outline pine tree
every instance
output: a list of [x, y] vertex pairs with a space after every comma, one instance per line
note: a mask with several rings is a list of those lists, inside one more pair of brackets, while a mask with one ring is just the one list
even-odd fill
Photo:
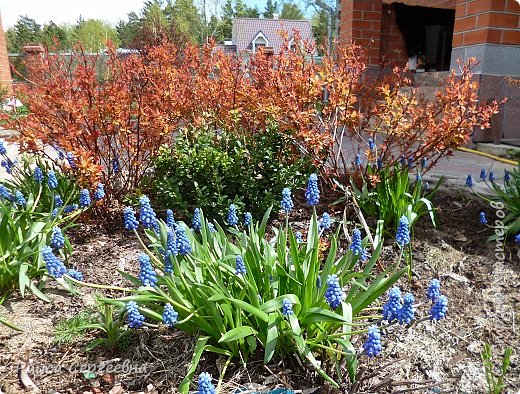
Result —
[[278, 13], [278, 4], [275, 0], [273, 3], [273, 0], [267, 0], [267, 2], [264, 13], [264, 17], [270, 19], [272, 19], [275, 13]]
[[304, 15], [301, 9], [296, 3], [286, 2], [283, 5], [281, 15], [280, 13], [280, 18], [283, 19], [299, 20], [304, 19]]

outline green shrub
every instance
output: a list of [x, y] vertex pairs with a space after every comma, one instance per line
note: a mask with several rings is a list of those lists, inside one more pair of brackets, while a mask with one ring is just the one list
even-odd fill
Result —
[[273, 125], [263, 133], [239, 136], [232, 132], [208, 130], [188, 130], [183, 134], [178, 136], [172, 147], [163, 147], [158, 158], [154, 161], [155, 169], [153, 184], [155, 195], [159, 204], [163, 207], [180, 211], [186, 215], [195, 207], [202, 208], [209, 218], [224, 218], [229, 203], [234, 203], [242, 212], [249, 211], [256, 217], [260, 217], [270, 205], [278, 205], [278, 197], [285, 186], [300, 186], [304, 184], [306, 174], [312, 171], [310, 159], [301, 156], [288, 140]]
[[[505, 236], [514, 236], [520, 233], [520, 163], [517, 167], [511, 172], [507, 172], [502, 186], [496, 182], [491, 182], [491, 186], [495, 194], [493, 199], [495, 203], [494, 207], [500, 209], [504, 209], [508, 212], [502, 220], [506, 233]], [[496, 239], [496, 236], [491, 238]]]

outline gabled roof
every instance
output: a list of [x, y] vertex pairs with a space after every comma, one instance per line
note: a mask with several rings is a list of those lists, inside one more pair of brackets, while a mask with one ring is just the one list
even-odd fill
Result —
[[299, 31], [302, 40], [313, 40], [313, 35], [310, 21], [304, 20], [265, 19], [255, 18], [237, 18], [233, 20], [232, 35], [232, 41], [236, 48], [237, 52], [252, 49], [252, 42], [260, 32], [264, 35], [275, 53], [279, 52], [283, 43], [283, 40], [278, 32], [286, 30], [290, 39], [295, 31]]

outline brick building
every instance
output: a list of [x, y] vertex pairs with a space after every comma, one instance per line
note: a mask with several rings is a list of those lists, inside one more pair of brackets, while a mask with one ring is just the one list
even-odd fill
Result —
[[0, 86], [5, 89], [7, 89], [8, 93], [12, 93], [12, 82], [11, 78], [10, 67], [7, 55], [6, 36], [2, 25], [1, 14], [0, 17]]
[[481, 99], [500, 98], [505, 97], [509, 99], [493, 123], [493, 133], [475, 133], [474, 142], [490, 141], [520, 144], [520, 84], [516, 83], [520, 80], [520, 2], [516, 0], [339, 0], [339, 42], [344, 44], [354, 42], [363, 46], [367, 52], [369, 64], [374, 67], [385, 67], [394, 64], [403, 66], [410, 60], [412, 64], [417, 60], [417, 69], [428, 71], [447, 71], [456, 67], [456, 59], [461, 58], [476, 57], [481, 62], [474, 71], [481, 84], [479, 95]]

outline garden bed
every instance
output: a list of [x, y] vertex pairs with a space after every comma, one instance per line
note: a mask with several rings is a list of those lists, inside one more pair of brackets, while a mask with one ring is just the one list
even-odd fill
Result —
[[[443, 292], [449, 298], [449, 311], [447, 319], [435, 324], [428, 321], [409, 327], [393, 326], [383, 338], [383, 352], [381, 356], [368, 362], [366, 357], [361, 357], [362, 368], [367, 378], [358, 392], [389, 392], [431, 384], [433, 392], [455, 392], [478, 393], [486, 391], [486, 381], [480, 358], [483, 340], [491, 343], [497, 354], [507, 346], [520, 350], [520, 336], [517, 331], [520, 320], [520, 270], [518, 248], [509, 249], [510, 253], [503, 262], [495, 256], [494, 245], [485, 241], [491, 230], [478, 224], [478, 213], [486, 208], [481, 202], [466, 198], [461, 192], [441, 192], [434, 201], [438, 210], [438, 229], [433, 228], [425, 217], [417, 224], [415, 233], [413, 278], [410, 283], [404, 276], [399, 283], [403, 289], [419, 294], [425, 293], [430, 277], [441, 278]], [[179, 331], [140, 329], [127, 338], [127, 351], [111, 353], [99, 349], [86, 353], [84, 347], [95, 338], [89, 333], [73, 343], [57, 345], [53, 333], [58, 322], [94, 305], [94, 289], [80, 289], [82, 296], [72, 297], [60, 289], [51, 287], [48, 293], [53, 303], [45, 303], [32, 297], [26, 299], [10, 298], [0, 308], [0, 312], [25, 331], [19, 334], [0, 325], [0, 390], [5, 393], [23, 392], [18, 371], [19, 363], [30, 359], [34, 369], [27, 374], [43, 392], [145, 392], [171, 392], [182, 380], [193, 351], [194, 339]], [[73, 260], [87, 282], [122, 286], [124, 280], [116, 273], [116, 269], [124, 269], [134, 273], [138, 271], [137, 258], [141, 248], [134, 236], [117, 231], [89, 231], [85, 225], [73, 238], [74, 249]], [[261, 361], [252, 360], [246, 370], [237, 364], [229, 367], [223, 391], [232, 392], [241, 385], [257, 391], [278, 386], [301, 390], [321, 389], [321, 380], [294, 360], [283, 360], [264, 368]], [[89, 375], [78, 368], [85, 363], [128, 366], [124, 373]], [[512, 393], [520, 391], [519, 354], [512, 356], [512, 369], [507, 378]], [[206, 353], [201, 362], [201, 368], [217, 376], [224, 361]], [[396, 256], [391, 245], [383, 253], [387, 265]], [[307, 211], [298, 211], [300, 217], [293, 217], [294, 222], [306, 220]], [[358, 350], [362, 343], [353, 343]]]

